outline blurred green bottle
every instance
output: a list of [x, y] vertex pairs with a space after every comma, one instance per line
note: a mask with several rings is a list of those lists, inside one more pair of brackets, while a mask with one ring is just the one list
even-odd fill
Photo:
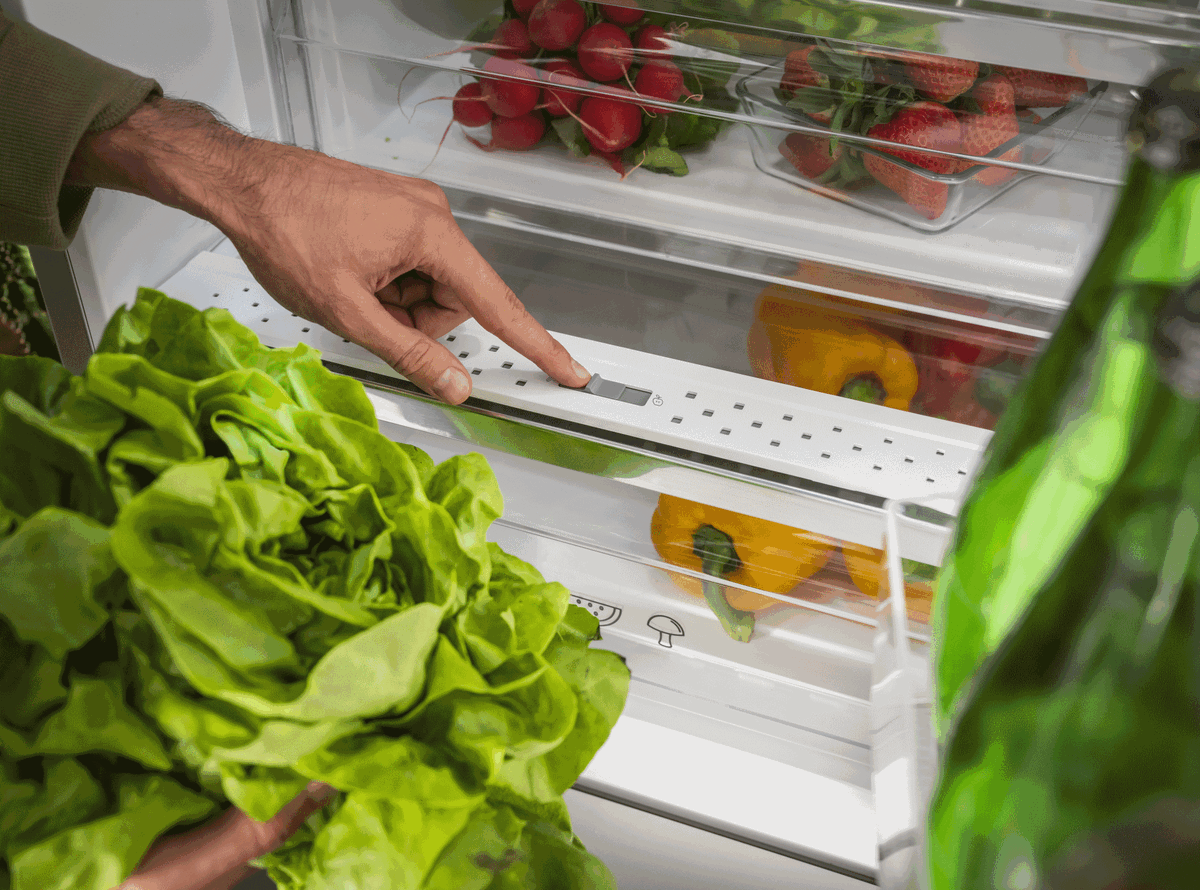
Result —
[[929, 865], [934, 890], [1042, 890], [1200, 887], [1200, 221], [1200, 66], [1164, 72], [1141, 92], [1127, 132], [1132, 155], [1126, 186], [1092, 267], [1043, 353], [1005, 412], [960, 517], [956, 537], [940, 577], [934, 614], [936, 726], [942, 749], [942, 772], [929, 815]]

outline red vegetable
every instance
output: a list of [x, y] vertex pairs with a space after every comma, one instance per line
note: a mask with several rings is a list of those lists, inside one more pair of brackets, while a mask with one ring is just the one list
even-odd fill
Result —
[[537, 51], [531, 40], [530, 34], [524, 22], [516, 19], [511, 19], [502, 22], [493, 35], [492, 42], [495, 54], [501, 58], [512, 59], [529, 57]]
[[521, 18], [527, 20], [534, 7], [538, 4], [539, 0], [513, 0], [513, 6], [515, 11]]
[[[482, 81], [482, 95], [489, 108], [498, 116], [513, 118], [528, 114], [537, 106], [541, 95], [541, 88], [537, 84], [485, 78]], [[493, 56], [488, 59], [484, 66], [484, 70], [513, 76], [534, 79], [538, 76], [536, 70], [527, 65]]]
[[[670, 102], [678, 101], [684, 91], [684, 81], [682, 72], [674, 63], [664, 60], [656, 60], [648, 62], [641, 67], [634, 82], [635, 91], [646, 96]], [[657, 113], [670, 114], [671, 110], [644, 106], [643, 109], [649, 113]]]
[[[577, 113], [584, 96], [580, 93], [562, 89], [555, 90], [548, 86], [544, 88], [545, 109], [552, 117], [561, 117]], [[586, 83], [585, 74], [575, 65], [567, 59], [553, 59], [546, 64], [543, 70], [543, 78], [553, 83], [571, 83], [575, 81]]]
[[614, 24], [608, 23], [598, 23], [585, 31], [580, 39], [577, 53], [580, 66], [588, 75], [600, 82], [610, 82], [622, 78], [631, 67], [633, 55], [633, 43], [623, 29]]
[[670, 49], [669, 36], [667, 31], [660, 26], [651, 24], [643, 26], [635, 32], [633, 43], [635, 48], [646, 55], [660, 55], [668, 53]]
[[637, 105], [622, 101], [598, 97], [588, 97], [583, 101], [580, 115], [585, 136], [590, 145], [599, 152], [612, 153], [621, 151], [633, 144], [641, 135], [642, 113]]
[[493, 113], [482, 97], [482, 86], [476, 82], [470, 82], [461, 87], [454, 96], [452, 104], [454, 120], [466, 127], [477, 127], [485, 125], [493, 119]]
[[530, 113], [518, 117], [504, 118], [497, 118], [492, 122], [490, 143], [485, 144], [469, 135], [465, 137], [478, 147], [488, 152], [500, 149], [518, 151], [531, 149], [540, 142], [545, 133], [545, 121], [541, 114]]
[[643, 17], [644, 13], [641, 9], [603, 3], [599, 4], [603, 17], [613, 23], [624, 26], [633, 24]]
[[544, 49], [552, 51], [564, 50], [573, 46], [579, 38], [587, 24], [587, 14], [583, 7], [575, 0], [540, 0], [530, 13], [528, 20], [528, 27], [531, 40]]

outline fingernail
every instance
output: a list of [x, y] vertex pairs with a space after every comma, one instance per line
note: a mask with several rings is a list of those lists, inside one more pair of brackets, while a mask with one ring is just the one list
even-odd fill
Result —
[[451, 368], [446, 370], [439, 379], [436, 385], [437, 394], [446, 401], [457, 403], [465, 399], [469, 391], [469, 383], [464, 373], [460, 370]]
[[306, 788], [306, 794], [311, 801], [322, 804], [332, 799], [338, 792], [336, 788], [327, 784], [315, 781], [311, 781]]
[[574, 372], [578, 378], [590, 378], [590, 375], [583, 366], [576, 361], [572, 362]]

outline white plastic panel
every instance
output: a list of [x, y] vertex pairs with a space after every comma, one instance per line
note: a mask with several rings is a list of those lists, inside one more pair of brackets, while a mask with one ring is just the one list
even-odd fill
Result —
[[[887, 498], [900, 498], [961, 491], [969, 479], [990, 435], [986, 431], [573, 337], [556, 335], [593, 374], [653, 393], [642, 407], [558, 386], [534, 365], [470, 320], [441, 340], [473, 375], [474, 395], [495, 403], [754, 466]], [[386, 364], [363, 349], [283, 309], [262, 290], [239, 260], [206, 252], [161, 286], [170, 294], [198, 306], [222, 306], [271, 346], [290, 346], [302, 341], [319, 349], [331, 361], [384, 376], [399, 378]]]
[[766, 890], [776, 888], [794, 888], [798, 890], [864, 890], [871, 885], [851, 877], [763, 850], [705, 831], [573, 789], [565, 795], [575, 830], [590, 851], [602, 859], [612, 872], [621, 890]]

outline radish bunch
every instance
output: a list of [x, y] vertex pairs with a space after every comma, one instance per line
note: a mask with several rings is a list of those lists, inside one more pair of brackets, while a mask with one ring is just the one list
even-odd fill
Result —
[[[490, 140], [486, 142], [467, 136], [483, 150], [527, 150], [539, 144], [557, 119], [573, 128], [568, 118], [576, 121], [589, 148], [619, 168], [618, 154], [637, 143], [653, 119], [673, 112], [638, 100], [648, 99], [671, 103], [700, 98], [686, 87], [684, 73], [670, 55], [672, 34], [660, 25], [645, 21], [645, 12], [633, 6], [563, 0], [510, 0], [508, 17], [497, 28], [489, 42], [473, 47], [490, 53], [478, 82], [466, 83], [453, 98], [453, 119], [466, 129], [490, 125]], [[602, 87], [606, 95], [590, 95], [576, 90]]]

